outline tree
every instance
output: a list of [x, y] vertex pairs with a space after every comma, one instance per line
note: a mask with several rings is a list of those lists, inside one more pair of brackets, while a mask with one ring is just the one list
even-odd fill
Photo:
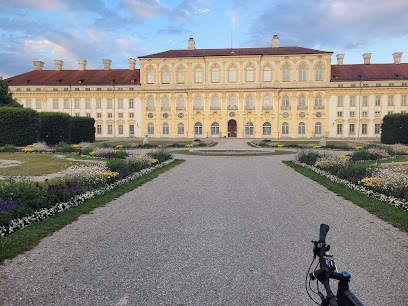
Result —
[[0, 107], [5, 106], [18, 107], [22, 107], [17, 101], [12, 98], [12, 94], [8, 89], [8, 83], [4, 81], [0, 78]]

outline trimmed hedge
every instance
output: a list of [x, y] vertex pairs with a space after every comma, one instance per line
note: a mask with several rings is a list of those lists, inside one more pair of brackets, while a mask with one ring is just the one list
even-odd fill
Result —
[[37, 142], [39, 139], [39, 130], [40, 122], [39, 113], [34, 110], [26, 108], [8, 107], [0, 107], [0, 145], [11, 144], [18, 146], [23, 146]]
[[382, 132], [381, 133], [381, 142], [387, 144], [392, 144], [399, 143], [408, 144], [408, 114], [402, 114], [398, 113], [396, 114], [392, 114], [384, 116], [383, 121], [381, 128]]
[[52, 112], [44, 112], [40, 114], [40, 123], [41, 121], [40, 130], [40, 140], [44, 141], [48, 144], [57, 144], [62, 141], [69, 143], [71, 143], [72, 118], [69, 114]]
[[94, 118], [86, 117], [72, 117], [72, 123], [71, 142], [74, 143], [79, 143], [84, 141], [89, 142], [94, 142], [95, 140], [95, 120]]

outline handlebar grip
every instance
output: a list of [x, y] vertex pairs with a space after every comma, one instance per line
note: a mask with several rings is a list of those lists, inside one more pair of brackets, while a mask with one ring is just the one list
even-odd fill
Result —
[[320, 242], [325, 243], [326, 236], [329, 230], [329, 226], [325, 224], [321, 224], [320, 227], [319, 243]]

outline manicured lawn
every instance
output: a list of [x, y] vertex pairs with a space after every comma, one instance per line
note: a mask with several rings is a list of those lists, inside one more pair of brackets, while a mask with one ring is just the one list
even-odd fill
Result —
[[90, 165], [86, 162], [76, 161], [67, 160], [63, 158], [56, 158], [53, 154], [21, 153], [0, 153], [0, 159], [15, 160], [25, 162], [22, 164], [10, 167], [0, 168], [0, 175], [7, 176], [15, 176], [19, 175], [26, 176], [35, 176], [49, 174], [61, 171], [66, 169], [74, 165]]
[[383, 220], [408, 233], [408, 212], [381, 201], [372, 198], [366, 195], [342, 185], [331, 181], [328, 178], [321, 176], [310, 170], [301, 166], [297, 165], [291, 161], [282, 161], [284, 163], [305, 176], [317, 182], [328, 189], [359, 206]]
[[[112, 190], [107, 192], [101, 196], [83, 203], [78, 206], [62, 212], [38, 223], [32, 224], [23, 229], [16, 232], [8, 236], [0, 238], [0, 263], [3, 263], [5, 259], [10, 259], [23, 252], [29, 250], [39, 243], [40, 240], [68, 224], [78, 219], [80, 215], [89, 213], [94, 209], [102, 206], [124, 194], [131, 191], [141, 185], [152, 180], [161, 174], [182, 163], [185, 160], [176, 160], [176, 161], [161, 168], [159, 168], [138, 179], [131, 181]], [[137, 199], [135, 199], [135, 205], [137, 205]]]

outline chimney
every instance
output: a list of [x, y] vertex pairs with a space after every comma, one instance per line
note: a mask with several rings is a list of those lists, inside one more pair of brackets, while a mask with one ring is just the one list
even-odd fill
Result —
[[112, 62], [110, 59], [102, 59], [104, 66], [104, 70], [110, 70], [110, 66]]
[[55, 70], [56, 71], [60, 71], [62, 70], [63, 62], [62, 60], [54, 60]]
[[273, 48], [277, 48], [280, 47], [279, 38], [277, 34], [275, 32], [275, 34], [272, 39], [272, 43], [271, 47]]
[[395, 52], [394, 54], [393, 52], [394, 64], [400, 64], [401, 62], [402, 52]]
[[337, 61], [337, 65], [343, 65], [344, 54], [338, 54], [336, 55]]
[[43, 70], [44, 62], [40, 61], [33, 61], [34, 66], [34, 70]]
[[194, 50], [196, 49], [195, 46], [195, 42], [192, 36], [192, 33], [191, 36], [188, 41], [188, 48], [186, 49], [190, 50]]
[[128, 59], [129, 65], [129, 70], [135, 70], [136, 60], [137, 59], [130, 58]]
[[78, 60], [79, 70], [81, 71], [86, 70], [86, 66], [87, 62], [86, 60]]
[[363, 53], [364, 63], [365, 64], [370, 64], [370, 60], [372, 53], [365, 53], [364, 55]]

